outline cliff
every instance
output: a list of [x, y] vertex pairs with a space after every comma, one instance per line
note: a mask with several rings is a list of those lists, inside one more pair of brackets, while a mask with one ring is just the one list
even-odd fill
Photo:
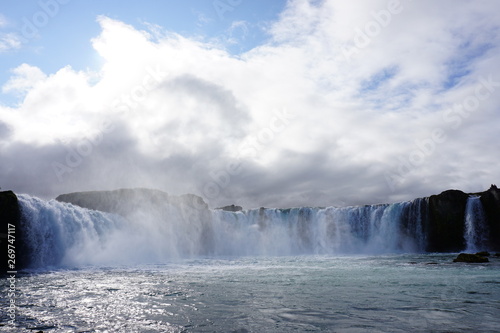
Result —
[[487, 247], [492, 251], [500, 252], [500, 190], [494, 185], [492, 185], [489, 190], [481, 193], [480, 198], [482, 204], [484, 209], [488, 224], [489, 233], [490, 237]]
[[[16, 270], [17, 268], [22, 266], [21, 261], [20, 252], [19, 250], [21, 246], [20, 220], [20, 213], [17, 196], [11, 191], [0, 192], [0, 248], [1, 253], [0, 274], [5, 274], [6, 271], [12, 270]], [[15, 250], [11, 254], [13, 258], [8, 257], [9, 243], [11, 246], [11, 250]], [[13, 264], [14, 266], [9, 268], [7, 264]], [[13, 262], [9, 262], [9, 260], [14, 260]]]
[[447, 190], [438, 195], [433, 195], [429, 197], [429, 216], [427, 236], [427, 251], [432, 252], [457, 252], [464, 249], [465, 244], [464, 239], [464, 219], [467, 201], [469, 195], [459, 190]]

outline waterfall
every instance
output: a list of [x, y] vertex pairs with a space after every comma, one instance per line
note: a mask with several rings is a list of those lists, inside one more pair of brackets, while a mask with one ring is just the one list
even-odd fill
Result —
[[265, 256], [315, 254], [366, 254], [424, 252], [426, 247], [425, 227], [427, 204], [426, 198], [400, 203], [337, 208], [333, 207], [319, 208], [308, 207], [285, 209], [262, 208], [236, 212], [188, 208], [183, 205], [164, 203], [158, 209], [136, 210], [126, 217], [87, 209], [53, 200], [47, 201], [21, 194], [19, 199], [22, 215], [22, 231], [29, 249], [32, 267], [99, 265], [150, 263], [159, 263], [177, 259], [201, 256]]
[[73, 265], [96, 263], [92, 258], [101, 258], [103, 251], [110, 243], [111, 239], [121, 227], [124, 221], [118, 216], [85, 209], [69, 204], [65, 204], [52, 200], [47, 202], [40, 199], [24, 195], [18, 195], [22, 216], [22, 232], [29, 251], [29, 258], [31, 267], [43, 267], [63, 265], [67, 264]]
[[480, 247], [485, 245], [482, 244], [487, 244], [488, 239], [487, 238], [488, 233], [486, 221], [482, 204], [479, 196], [470, 196], [467, 201], [465, 215], [465, 227], [464, 236], [466, 244], [465, 252], [476, 252], [485, 249]]
[[138, 210], [126, 218], [118, 215], [87, 209], [53, 200], [47, 201], [25, 195], [18, 195], [22, 218], [21, 232], [29, 250], [29, 259], [31, 267], [97, 265], [162, 262], [173, 259], [211, 253], [210, 237], [206, 227], [209, 222], [202, 215], [184, 211], [168, 204], [159, 211], [147, 211]]

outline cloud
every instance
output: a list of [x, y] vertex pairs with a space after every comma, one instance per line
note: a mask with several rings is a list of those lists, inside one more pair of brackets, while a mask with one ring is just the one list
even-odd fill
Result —
[[27, 64], [23, 64], [16, 68], [11, 71], [14, 75], [9, 80], [9, 81], [2, 86], [2, 93], [21, 93], [23, 94], [29, 91], [38, 83], [45, 80], [47, 76], [37, 67]]
[[243, 21], [234, 21], [228, 29], [228, 37], [226, 41], [226, 43], [233, 44], [237, 44], [241, 41], [238, 40], [244, 40], [248, 34], [249, 32], [249, 25], [247, 22]]
[[5, 139], [9, 137], [11, 133], [11, 128], [7, 125], [4, 123], [0, 121], [0, 140]]
[[[22, 40], [21, 36], [17, 33], [13, 32], [0, 32], [0, 53], [2, 53], [17, 49], [19, 49], [22, 45]], [[9, 19], [0, 13], [0, 29], [8, 27], [10, 23]]]
[[[20, 37], [15, 33], [0, 33], [0, 53], [7, 52], [7, 51], [20, 48], [22, 44], [21, 41]], [[2, 23], [3, 22], [0, 22], [0, 28]]]
[[104, 63], [98, 74], [66, 67], [49, 76], [33, 65], [24, 64], [13, 70], [13, 76], [3, 87], [3, 92], [22, 94], [21, 104], [12, 108], [0, 107], [0, 146], [3, 186], [39, 195], [54, 196], [63, 192], [135, 186], [160, 188], [172, 193], [192, 192], [203, 196], [213, 207], [237, 202], [245, 207], [315, 205], [342, 205], [399, 201], [432, 194], [452, 187], [472, 192], [485, 189], [500, 176], [496, 159], [500, 146], [495, 140], [500, 127], [497, 114], [500, 87], [498, 3], [486, 0], [480, 7], [468, 1], [418, 2], [402, 1], [395, 7], [386, 1], [346, 2], [291, 0], [278, 19], [269, 27], [269, 41], [243, 54], [232, 55], [221, 46], [163, 31], [158, 27], [145, 31], [107, 17], [98, 17], [102, 32], [91, 41]]

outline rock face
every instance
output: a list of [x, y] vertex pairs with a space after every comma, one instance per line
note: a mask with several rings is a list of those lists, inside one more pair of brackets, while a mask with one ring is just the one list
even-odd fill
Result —
[[167, 204], [171, 204], [179, 206], [184, 206], [196, 209], [208, 210], [208, 205], [204, 202], [202, 198], [191, 194], [187, 194], [180, 196], [173, 196], [163, 191], [150, 189], [136, 188], [138, 189], [122, 189], [111, 191], [101, 191], [79, 192], [59, 195], [55, 200], [70, 203], [85, 208], [127, 216], [136, 212], [141, 209], [146, 209], [155, 210]]
[[467, 200], [469, 195], [459, 190], [449, 190], [437, 195], [429, 196], [429, 220], [426, 227], [428, 231], [427, 233], [428, 241], [427, 251], [432, 252], [457, 252], [463, 249], [465, 245], [464, 234], [464, 219]]
[[[8, 244], [15, 246], [15, 259], [15, 270], [22, 267], [20, 247], [21, 247], [21, 237], [19, 227], [20, 223], [20, 213], [17, 196], [11, 191], [4, 191], [0, 193], [0, 249], [1, 253], [0, 274], [4, 274], [9, 270], [7, 264], [8, 266]], [[10, 232], [12, 244], [8, 242], [8, 238], [9, 224], [14, 225], [14, 228], [9, 228], [14, 232]]]
[[489, 259], [482, 256], [476, 254], [460, 253], [457, 257], [457, 258], [453, 260], [453, 262], [457, 262], [474, 263], [482, 263], [489, 262]]
[[237, 206], [233, 204], [227, 206], [216, 208], [217, 209], [218, 209], [231, 212], [236, 212], [241, 211], [244, 209], [240, 206]]
[[480, 199], [484, 209], [488, 224], [490, 238], [489, 241], [488, 248], [493, 251], [500, 251], [500, 189], [498, 189], [496, 185], [492, 185], [489, 190], [486, 191], [481, 194]]

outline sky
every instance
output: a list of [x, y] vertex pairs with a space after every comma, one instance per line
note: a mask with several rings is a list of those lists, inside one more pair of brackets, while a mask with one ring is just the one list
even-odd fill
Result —
[[1, 2], [0, 9], [0, 187], [49, 199], [68, 192], [136, 187], [156, 188], [172, 194], [196, 193], [212, 207], [235, 204], [248, 208], [264, 207], [335, 206], [397, 202], [435, 194], [451, 188], [477, 193], [500, 181], [498, 158], [500, 150], [500, 1], [434, 0], [345, 1], [335, 0], [206, 0], [164, 1], [29, 0]]

